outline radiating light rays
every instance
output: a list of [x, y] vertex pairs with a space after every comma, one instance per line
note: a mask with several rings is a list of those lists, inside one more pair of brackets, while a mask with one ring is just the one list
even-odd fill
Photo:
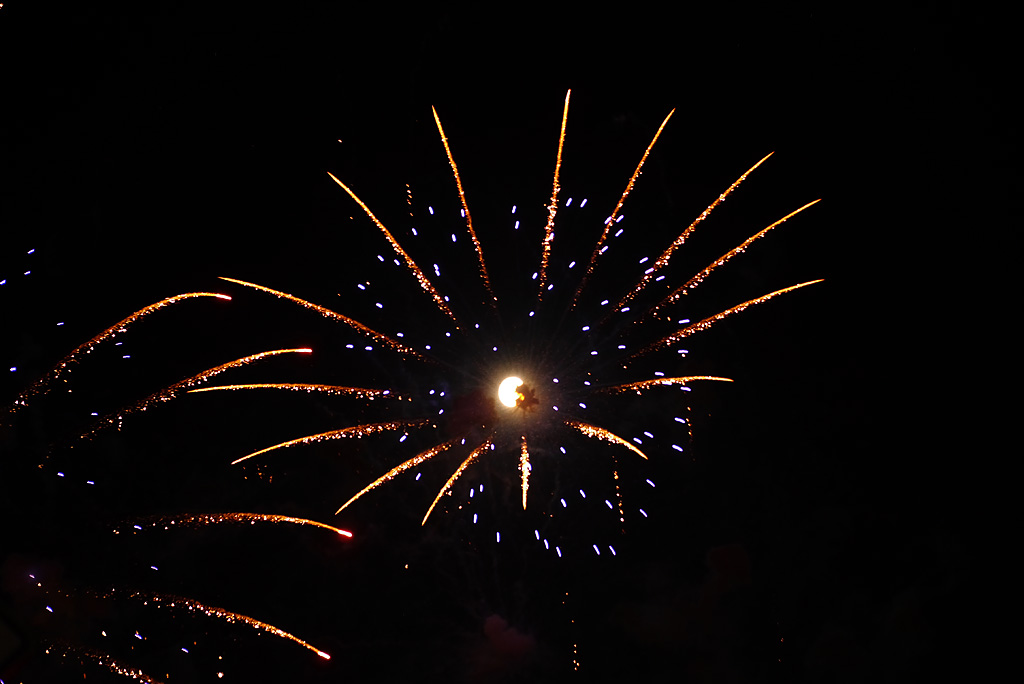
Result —
[[[620, 311], [647, 287], [703, 221], [774, 153], [769, 153], [744, 172], [677, 236], [631, 290], [626, 290], [609, 311]], [[569, 308], [574, 308], [593, 273], [597, 260], [605, 250], [611, 226], [619, 219], [622, 210], [656, 144], [676, 110], [672, 110], [664, 118], [638, 162], [593, 248], [587, 268], [580, 278]], [[571, 91], [567, 91], [564, 103], [547, 221], [542, 238], [538, 299], [542, 297], [551, 276], [550, 254], [555, 232], [563, 155]], [[461, 174], [436, 108], [432, 108], [432, 115], [452, 171], [469, 234], [473, 243], [480, 277], [492, 299], [494, 294], [486, 266], [485, 254], [474, 227]], [[332, 179], [356, 201], [383, 233], [395, 251], [442, 311], [454, 321], [457, 316], [442, 303], [448, 300], [441, 296], [392, 235], [357, 196], [332, 174]], [[712, 376], [678, 376], [644, 379], [604, 388], [599, 384], [585, 391], [606, 394], [642, 393], [657, 386], [682, 385], [699, 381], [732, 382], [727, 378]], [[632, 356], [623, 351], [618, 359], [628, 369], [629, 361], [704, 328], [712, 322], [800, 286], [796, 286], [752, 300], [648, 345]], [[403, 461], [361, 490], [338, 509], [339, 513], [369, 491], [393, 479], [399, 474], [448, 450], [452, 443], [442, 443]], [[809, 203], [771, 224], [719, 258], [688, 281], [681, 290], [693, 289], [717, 267], [725, 263], [778, 225], [813, 205], [817, 201]], [[385, 423], [373, 423], [308, 436], [282, 443], [237, 459], [237, 463], [273, 450], [318, 441], [367, 434], [366, 428], [375, 428]], [[606, 428], [591, 423], [568, 419], [563, 424], [588, 437], [627, 448], [646, 459], [647, 455], [632, 443]], [[531, 469], [530, 454], [525, 433], [518, 434], [522, 501], [525, 509]], [[241, 281], [231, 281], [290, 299], [354, 327], [360, 324], [287, 294]], [[461, 473], [484, 453], [483, 445], [470, 453], [432, 504], [423, 523]], [[489, 449], [512, 449], [507, 431], [493, 431], [494, 426], [484, 426], [490, 431]], [[627, 330], [681, 297], [678, 290], [628, 324]], [[469, 346], [467, 355], [441, 365], [454, 369], [474, 350]], [[573, 371], [583, 368], [587, 358], [570, 364]], [[473, 333], [467, 328], [462, 338], [472, 345]], [[288, 389], [306, 389], [308, 385], [279, 385]], [[380, 343], [401, 344], [390, 337]], [[616, 492], [620, 488], [616, 469]], [[381, 334], [356, 328], [367, 334]]]
[[79, 437], [90, 438], [96, 435], [101, 430], [114, 425], [120, 425], [122, 420], [127, 416], [134, 413], [144, 411], [154, 405], [174, 399], [180, 392], [205, 381], [223, 372], [274, 356], [295, 353], [313, 353], [310, 348], [297, 348], [266, 351], [241, 358], [210, 368], [163, 389], [100, 419], [94, 427]]
[[678, 302], [680, 298], [700, 285], [706, 277], [735, 256], [744, 252], [751, 244], [765, 235], [770, 231], [789, 219], [821, 201], [820, 199], [808, 203], [790, 213], [748, 238], [741, 244], [722, 255], [667, 296], [649, 311], [649, 315], [657, 316], [661, 310], [668, 305]]
[[44, 647], [45, 654], [60, 658], [77, 658], [80, 665], [89, 664], [104, 668], [113, 674], [119, 675], [146, 684], [163, 684], [162, 680], [158, 680], [145, 673], [141, 670], [128, 665], [108, 654], [62, 642], [55, 642]]
[[600, 393], [617, 394], [631, 391], [639, 395], [645, 390], [653, 387], [662, 386], [681, 385], [685, 386], [694, 381], [709, 381], [734, 382], [732, 379], [723, 377], [709, 376], [686, 376], [682, 377], [662, 377], [631, 383], [595, 389], [595, 393]]
[[263, 389], [278, 389], [298, 392], [315, 393], [340, 396], [350, 396], [362, 399], [372, 400], [382, 398], [401, 400], [403, 396], [389, 389], [374, 389], [344, 386], [307, 383], [255, 383], [206, 387], [189, 390], [189, 393], [196, 393], [214, 391], [229, 391]]
[[771, 152], [760, 160], [746, 171], [724, 191], [689, 225], [655, 261], [653, 265], [646, 270], [637, 285], [625, 296], [618, 303], [613, 310], [615, 312], [619, 311], [634, 298], [648, 285], [655, 279], [657, 273], [668, 264], [674, 252], [682, 246], [700, 223], [707, 218], [716, 207], [720, 204], [755, 170], [775, 153]]
[[643, 355], [665, 348], [691, 335], [708, 329], [715, 323], [733, 314], [741, 312], [750, 307], [767, 301], [777, 296], [811, 285], [822, 282], [822, 278], [781, 289], [776, 291], [747, 301], [689, 325], [646, 346], [626, 360], [631, 360]]
[[224, 300], [231, 300], [230, 296], [218, 293], [200, 292], [192, 292], [169, 297], [149, 305], [135, 312], [77, 347], [58, 362], [56, 366], [20, 394], [8, 408], [9, 413], [14, 413], [26, 404], [30, 397], [46, 392], [50, 384], [68, 370], [70, 366], [79, 361], [81, 356], [91, 353], [97, 345], [126, 331], [129, 326], [148, 315], [176, 303], [194, 298], [211, 297]]
[[483, 453], [493, 447], [492, 439], [488, 438], [471, 452], [467, 458], [463, 461], [450, 477], [446, 483], [440, 490], [424, 516], [421, 525], [425, 525], [427, 520], [441, 498], [450, 490], [452, 486], [469, 466]]
[[402, 420], [364, 424], [317, 434], [309, 435], [280, 443], [252, 453], [232, 461], [232, 466], [268, 452], [289, 447], [338, 439], [355, 438], [360, 438], [381, 432], [407, 429], [427, 426], [432, 423], [429, 419]]
[[458, 326], [458, 321], [445, 300], [422, 271], [383, 224], [372, 212], [367, 205], [355, 195], [353, 191], [328, 171], [329, 176], [362, 208], [367, 215], [382, 232], [394, 251], [405, 263], [408, 270], [413, 274], [420, 286], [432, 299], [439, 310], [447, 316]]
[[583, 422], [570, 419], [565, 419], [565, 424], [588, 437], [625, 447], [645, 459], [649, 459], [643, 452], [628, 441], [601, 427]]
[[456, 162], [451, 152], [448, 140], [445, 134], [439, 117], [435, 108], [432, 108], [433, 117], [437, 127], [451, 168], [453, 173], [462, 207], [466, 218], [467, 228], [477, 256], [479, 273], [490, 298], [490, 302], [492, 306], [497, 302], [486, 266], [482, 248], [473, 226], [470, 212]]
[[119, 598], [120, 594], [125, 594], [127, 598], [142, 602], [146, 605], [171, 609], [181, 608], [191, 612], [196, 612], [231, 623], [240, 623], [252, 628], [293, 642], [315, 653], [326, 660], [331, 659], [329, 654], [296, 636], [273, 625], [240, 613], [202, 603], [193, 599], [174, 595], [135, 591], [127, 592], [120, 592], [113, 590], [104, 598]]
[[605, 242], [612, 227], [616, 222], [626, 199], [632, 190], [635, 183], [641, 173], [642, 168], [654, 146], [675, 110], [673, 108], [662, 122], [640, 160], [635, 170], [629, 180], [614, 210], [605, 222], [603, 231], [596, 244], [582, 278], [574, 294], [571, 306], [575, 307], [589, 279], [592, 275], [598, 258], [605, 249]]
[[[341, 536], [349, 538], [353, 536], [352, 532], [310, 519], [282, 515], [242, 512], [227, 512], [228, 513], [193, 514], [158, 516], [151, 517], [138, 521], [137, 525], [168, 530], [174, 528], [198, 528], [214, 525], [235, 523], [253, 525], [257, 523], [282, 524], [288, 524], [300, 526], [311, 526], [331, 531]], [[115, 533], [119, 533], [119, 529], [114, 529]]]
[[418, 454], [412, 458], [393, 468], [357, 493], [341, 506], [335, 513], [339, 513], [366, 493], [382, 484], [386, 483], [399, 474], [426, 461], [443, 452], [449, 449], [461, 440], [453, 439], [430, 448]]
[[293, 302], [303, 307], [314, 311], [329, 319], [340, 322], [385, 347], [401, 354], [425, 361], [426, 357], [385, 334], [376, 331], [350, 318], [319, 305], [307, 301], [286, 293], [246, 281], [221, 276], [220, 279], [270, 294]]
[[562, 161], [562, 154], [565, 137], [571, 90], [568, 90], [565, 99], [552, 185], [552, 192], [548, 208], [548, 218], [542, 242], [542, 251], [540, 267], [538, 273], [538, 291], [537, 296], [539, 302], [542, 298], [547, 284], [548, 268], [554, 235], [554, 226], [558, 208], [559, 178]]

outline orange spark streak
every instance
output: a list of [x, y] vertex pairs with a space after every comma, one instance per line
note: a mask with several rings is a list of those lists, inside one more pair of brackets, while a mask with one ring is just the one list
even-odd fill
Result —
[[297, 383], [258, 383], [207, 387], [189, 390], [189, 393], [193, 393], [224, 390], [273, 389], [281, 389], [295, 391], [316, 392], [331, 395], [339, 395], [354, 396], [359, 398], [371, 400], [382, 397], [401, 399], [400, 395], [388, 389], [375, 389], [319, 384]]
[[645, 273], [634, 289], [617, 304], [614, 311], [618, 311], [638, 294], [654, 279], [657, 272], [667, 265], [673, 253], [684, 244], [687, 239], [701, 222], [721, 203], [755, 170], [775, 153], [771, 152], [746, 171], [731, 185], [714, 200], [673, 242]]
[[427, 419], [417, 419], [365, 424], [302, 437], [277, 444], [232, 461], [232, 466], [254, 457], [274, 450], [291, 447], [296, 445], [313, 443], [337, 439], [354, 438], [361, 438], [375, 433], [413, 427], [423, 427], [431, 422]]
[[522, 501], [523, 509], [526, 510], [527, 504], [527, 494], [529, 486], [529, 475], [532, 467], [531, 467], [527, 442], [525, 435], [521, 436], [520, 464], [519, 468], [521, 473], [522, 487]]
[[80, 355], [88, 354], [100, 343], [125, 331], [127, 327], [147, 315], [175, 303], [189, 299], [203, 297], [211, 297], [227, 300], [231, 300], [230, 296], [222, 294], [202, 292], [192, 292], [170, 297], [149, 305], [139, 310], [100, 333], [88, 341], [77, 347], [67, 355], [53, 368], [19, 395], [12, 406], [8, 410], [13, 413], [27, 404], [27, 399], [45, 391], [46, 387], [78, 361]]
[[660, 309], [669, 304], [677, 302], [683, 296], [698, 286], [713, 270], [722, 265], [738, 254], [743, 253], [749, 245], [762, 237], [774, 228], [822, 200], [818, 199], [811, 202], [790, 213], [748, 238], [738, 246], [718, 258], [684, 284], [675, 290], [650, 310], [648, 314], [657, 316]]
[[589, 424], [569, 419], [564, 421], [566, 425], [577, 430], [586, 436], [626, 447], [632, 451], [645, 459], [649, 458], [631, 443], [626, 440], [603, 428]]
[[297, 348], [266, 351], [234, 360], [203, 371], [167, 387], [137, 402], [106, 416], [98, 421], [98, 425], [80, 436], [80, 438], [92, 437], [105, 427], [116, 424], [120, 425], [121, 421], [127, 416], [136, 412], [143, 411], [158, 403], [170, 401], [176, 397], [178, 392], [207, 380], [225, 371], [273, 356], [291, 353], [312, 353], [310, 348]]
[[452, 320], [457, 325], [457, 319], [448, 306], [445, 300], [434, 287], [428, 278], [405, 251], [384, 225], [372, 212], [365, 203], [356, 196], [353, 191], [328, 171], [329, 176], [358, 204], [381, 231], [393, 249], [404, 261], [408, 269], [414, 276], [424, 291], [430, 295], [438, 309]]
[[447, 450], [453, 446], [458, 440], [453, 439], [424, 451], [392, 469], [353, 496], [336, 511], [336, 515], [366, 493], [380, 485], [389, 481], [402, 472], [420, 464], [428, 460], [434, 456]]
[[728, 316], [742, 311], [751, 306], [762, 303], [779, 295], [787, 293], [803, 287], [823, 282], [822, 278], [781, 289], [754, 299], [749, 300], [704, 319], [696, 323], [691, 324], [649, 345], [633, 356], [629, 357], [630, 360], [675, 343], [688, 336], [708, 329], [716, 322]]
[[621, 197], [612, 213], [606, 221], [603, 232], [596, 244], [583, 277], [574, 295], [571, 306], [575, 306], [588, 280], [592, 275], [598, 257], [601, 252], [611, 228], [615, 223], [619, 213], [641, 172], [643, 166], [656, 142], [675, 110], [674, 107], [665, 118], [659, 127], [628, 182]]
[[447, 138], [435, 108], [432, 106], [433, 116], [439, 132], [455, 179], [458, 192], [464, 211], [467, 223], [467, 228], [476, 252], [479, 264], [479, 272], [487, 290], [491, 297], [492, 306], [497, 300], [492, 289], [481, 246], [472, 224], [472, 220], [456, 163], [452, 155]]
[[[210, 617], [218, 618], [230, 623], [240, 622], [248, 626], [294, 642], [312, 651], [324, 659], [330, 659], [330, 655], [305, 641], [273, 625], [245, 615], [214, 606], [207, 605], [195, 600], [178, 596], [145, 592], [129, 592], [128, 598], [140, 601], [146, 606], [151, 602], [158, 607], [176, 608], [180, 606], [192, 612], [200, 612]], [[116, 598], [116, 592], [111, 592], [111, 597]]]
[[567, 91], [564, 105], [563, 114], [556, 158], [556, 164], [553, 176], [552, 194], [548, 208], [548, 219], [542, 243], [542, 254], [539, 272], [539, 279], [538, 301], [542, 299], [547, 279], [547, 272], [554, 234], [554, 224], [558, 206], [557, 199], [560, 190], [559, 179], [560, 168], [562, 161], [562, 152], [564, 143], [571, 90]]
[[44, 653], [62, 657], [77, 656], [80, 662], [84, 660], [92, 661], [96, 665], [105, 668], [115, 674], [148, 684], [162, 684], [161, 680], [156, 680], [138, 669], [125, 665], [107, 654], [80, 647], [73, 646], [63, 642], [50, 644], [44, 649]]
[[683, 385], [693, 381], [709, 381], [734, 382], [729, 378], [713, 376], [686, 376], [684, 377], [660, 377], [638, 382], [608, 387], [597, 390], [597, 393], [605, 393], [616, 394], [634, 390], [639, 396], [643, 390], [658, 386]]
[[428, 509], [420, 525], [424, 526], [431, 513], [443, 495], [448, 492], [454, 483], [469, 466], [474, 461], [485, 451], [490, 448], [492, 444], [492, 440], [488, 438], [470, 453], [468, 457], [464, 460], [441, 489]]
[[283, 298], [320, 314], [327, 318], [341, 322], [385, 347], [404, 355], [412, 356], [420, 360], [427, 361], [426, 357], [386, 335], [376, 331], [352, 319], [324, 307], [299, 298], [292, 295], [263, 286], [249, 282], [221, 276], [220, 279], [270, 294], [279, 298]]
[[316, 521], [308, 519], [280, 515], [238, 512], [225, 513], [163, 516], [144, 519], [141, 523], [153, 527], [163, 525], [164, 529], [169, 529], [173, 526], [184, 527], [198, 527], [222, 523], [245, 523], [254, 524], [259, 522], [296, 524], [302, 526], [312, 526], [328, 530], [349, 538], [354, 535], [349, 531]]

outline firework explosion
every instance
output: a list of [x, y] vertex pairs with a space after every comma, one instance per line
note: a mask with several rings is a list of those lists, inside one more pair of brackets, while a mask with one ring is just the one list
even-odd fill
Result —
[[[765, 156], [743, 172], [675, 235], [667, 235], [659, 252], [638, 258], [631, 273], [604, 263], [629, 236], [624, 220], [629, 198], [673, 113], [663, 120], [626, 179], [620, 196], [604, 209], [563, 191], [563, 155], [571, 154], [570, 96], [567, 92], [553, 154], [553, 174], [543, 216], [512, 204], [500, 238], [473, 225], [471, 181], [459, 173], [457, 140], [450, 140], [435, 109], [432, 114], [451, 173], [455, 212], [424, 204], [408, 189], [406, 217], [386, 222], [360, 198], [358, 180], [328, 175], [359, 211], [350, 219], [361, 243], [379, 243], [379, 252], [339, 301], [323, 304], [236, 277], [221, 278], [233, 294], [198, 292], [178, 295], [144, 307], [75, 349], [16, 398], [9, 408], [10, 419], [64, 385], [76, 364], [148, 315], [178, 302], [204, 298], [275, 298], [340, 326], [356, 385], [297, 381], [209, 384], [213, 377], [277, 356], [319, 354], [313, 347], [261, 350], [190, 375], [96, 419], [86, 429], [47, 449], [44, 459], [122, 428], [125, 418], [173, 400], [208, 403], [215, 396], [228, 403], [236, 393], [299, 393], [350, 402], [342, 423], [230, 455], [225, 461], [251, 476], [271, 479], [275, 461], [315, 444], [340, 440], [346, 444], [329, 449], [358, 453], [351, 469], [364, 482], [340, 493], [332, 508], [353, 530], [365, 517], [346, 518], [383, 485], [412, 489], [400, 498], [402, 508], [419, 507], [423, 526], [442, 513], [463, 518], [496, 543], [531, 545], [558, 559], [567, 554], [616, 555], [615, 540], [632, 521], [648, 517], [634, 492], [655, 485], [637, 466], [647, 461], [675, 458], [689, 449], [692, 427], [683, 393], [702, 383], [732, 382], [728, 377], [688, 371], [682, 341], [747, 308], [819, 281], [805, 282], [758, 295], [692, 321], [683, 308], [700, 284], [762, 237], [816, 202], [809, 202], [762, 227], [688, 277], [678, 277], [672, 258], [722, 203], [772, 155]], [[151, 517], [131, 524], [133, 531], [162, 527], [196, 528], [223, 523], [273, 523], [320, 527], [350, 537], [349, 531], [304, 518], [260, 513], [193, 514]], [[267, 622], [176, 595], [134, 591], [121, 594], [151, 605], [176, 606], [292, 640], [326, 658], [326, 652]], [[61, 656], [102, 663], [114, 672], [142, 679], [147, 676], [93, 650], [61, 644]], [[569, 508], [579, 509], [610, 532], [573, 530], [576, 519], [562, 514]], [[491, 245], [497, 255], [516, 257], [517, 269], [491, 274]], [[354, 439], [372, 444], [358, 451], [347, 444]], [[481, 507], [485, 495], [499, 506]], [[115, 600], [116, 590], [100, 595]]]
[[[819, 281], [805, 282], [756, 297], [693, 323], [678, 314], [678, 304], [711, 274], [769, 232], [817, 202], [809, 202], [764, 227], [666, 294], [662, 282], [672, 257], [698, 227], [770, 154], [745, 171], [675, 238], [653, 262], [643, 257], [635, 286], [620, 295], [617, 305], [602, 297], [592, 318], [582, 312], [611, 237], [620, 238], [624, 206], [672, 112], [662, 121], [612, 209], [586, 262], [553, 260], [558, 212], [572, 207], [573, 198], [559, 199], [570, 99], [566, 93], [545, 224], [539, 246], [518, 249], [526, 254], [540, 253], [532, 276], [533, 296], [496, 294], [456, 160], [436, 109], [431, 111], [452, 173], [460, 204], [461, 231], [449, 233], [455, 254], [460, 241], [471, 246], [470, 258], [479, 278], [459, 308], [434, 282], [443, 276], [438, 262], [422, 267], [355, 191], [331, 173], [330, 177], [352, 199], [381, 234], [392, 254], [378, 254], [379, 262], [390, 260], [403, 272], [386, 278], [405, 278], [432, 307], [404, 319], [413, 325], [409, 335], [390, 320], [386, 332], [285, 292], [233, 278], [223, 280], [284, 299], [347, 326], [370, 342], [364, 350], [391, 352], [399, 362], [440, 369], [446, 389], [434, 387], [418, 398], [400, 387], [350, 390], [395, 398], [407, 397], [419, 408], [420, 418], [372, 422], [299, 437], [239, 457], [236, 464], [277, 450], [327, 440], [365, 437], [374, 433], [400, 431], [403, 442], [411, 430], [434, 430], [427, 448], [391, 468], [345, 502], [339, 513], [376, 487], [448, 451], [458, 465], [436, 495], [422, 520], [424, 525], [439, 502], [477, 460], [499, 460], [518, 468], [523, 508], [527, 508], [530, 477], [534, 467], [530, 452], [539, 444], [544, 452], [567, 451], [560, 428], [648, 458], [639, 446], [655, 437], [647, 428], [640, 435], [615, 433], [613, 417], [590, 409], [605, 395], [641, 395], [671, 387], [689, 390], [689, 384], [705, 381], [730, 382], [728, 377], [673, 374], [686, 350], [676, 349], [679, 342], [746, 308]], [[675, 353], [657, 369], [650, 372], [650, 356], [665, 350]], [[551, 280], [556, 267], [563, 271], [556, 280], [578, 283], [563, 294]], [[283, 388], [337, 393], [339, 387], [277, 385]], [[666, 321], [673, 331], [663, 335], [651, 319]], [[251, 389], [269, 385], [236, 385], [212, 389]], [[622, 517], [622, 494], [616, 486], [617, 509]], [[640, 304], [651, 290], [654, 305]], [[356, 284], [364, 292], [373, 284], [370, 280]], [[408, 225], [409, 237], [418, 237], [417, 227]], [[378, 310], [392, 308], [376, 301]]]

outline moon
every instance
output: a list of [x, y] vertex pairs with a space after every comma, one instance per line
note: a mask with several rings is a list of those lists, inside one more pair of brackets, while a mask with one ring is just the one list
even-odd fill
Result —
[[523, 385], [523, 381], [520, 377], [511, 376], [504, 379], [500, 384], [498, 390], [498, 400], [505, 406], [511, 408], [515, 408], [518, 400], [523, 396], [517, 391], [519, 386]]

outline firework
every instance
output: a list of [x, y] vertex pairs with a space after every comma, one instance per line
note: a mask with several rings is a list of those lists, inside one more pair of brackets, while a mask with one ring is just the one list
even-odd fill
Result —
[[222, 608], [205, 604], [195, 600], [179, 596], [167, 595], [150, 592], [123, 592], [111, 591], [104, 598], [117, 598], [121, 593], [125, 593], [127, 598], [141, 602], [145, 605], [149, 605], [170, 609], [183, 609], [194, 613], [198, 613], [230, 623], [239, 623], [259, 631], [291, 641], [315, 653], [325, 660], [330, 660], [330, 655], [307, 642], [273, 625], [245, 615]]
[[228, 295], [204, 292], [192, 292], [169, 297], [144, 307], [106, 329], [78, 347], [64, 357], [49, 371], [22, 392], [8, 408], [8, 412], [13, 413], [26, 406], [31, 398], [48, 391], [56, 380], [66, 374], [84, 356], [89, 354], [100, 344], [111, 339], [124, 332], [132, 325], [147, 316], [174, 304], [192, 299], [210, 297], [225, 300], [232, 299]]
[[[369, 492], [407, 471], [447, 452], [462, 452], [455, 467], [428, 507], [423, 523], [471, 465], [512, 452], [517, 456], [522, 505], [526, 509], [531, 475], [545, 464], [530, 456], [537, 444], [560, 443], [568, 430], [648, 459], [637, 438], [620, 434], [608, 413], [596, 417], [588, 407], [591, 398], [629, 393], [639, 395], [655, 387], [678, 386], [688, 390], [691, 382], [732, 380], [715, 376], [670, 376], [645, 370], [637, 360], [653, 356], [730, 315], [821, 280], [806, 282], [762, 295], [689, 325], [688, 319], [667, 334], [651, 322], [668, 318], [673, 308], [711, 274], [776, 227], [817, 203], [809, 202], [762, 229], [715, 260], [678, 287], [642, 306], [648, 291], [664, 287], [658, 275], [697, 228], [752, 173], [773, 155], [765, 155], [730, 185], [672, 241], [632, 287], [621, 294], [614, 306], [606, 307], [595, 325], [585, 325], [576, 340], [554, 335], [539, 341], [545, 352], [533, 358], [517, 357], [515, 350], [536, 344], [545, 333], [534, 331], [529, 344], [501, 332], [500, 342], [514, 351], [502, 355], [500, 363], [480, 359], [498, 348], [493, 330], [516, 330], [513, 319], [524, 302], [498, 295], [489, 270], [482, 239], [473, 223], [468, 192], [437, 108], [431, 110], [456, 187], [465, 233], [472, 247], [478, 282], [487, 306], [482, 321], [456, 309], [435, 281], [442, 273], [436, 263], [432, 278], [401, 240], [398, 231], [389, 229], [348, 184], [329, 172], [330, 178], [362, 209], [396, 256], [395, 263], [413, 277], [418, 289], [455, 330], [445, 333], [449, 346], [418, 344], [398, 333], [398, 337], [290, 294], [230, 277], [223, 280], [282, 298], [344, 324], [405, 361], [471, 380], [457, 384], [474, 405], [470, 411], [451, 402], [437, 411], [437, 396], [423, 397], [403, 387], [388, 387], [371, 396], [367, 390], [353, 390], [351, 394], [369, 399], [386, 393], [407, 398], [422, 417], [364, 423], [291, 439], [233, 460], [237, 464], [287, 447], [393, 431], [423, 430], [436, 436], [436, 442], [381, 474], [340, 506], [339, 513]], [[622, 219], [625, 204], [673, 112], [669, 112], [655, 132], [606, 219], [582, 271], [571, 261], [557, 277], [560, 283], [578, 273], [571, 297], [561, 304], [551, 302], [553, 260], [564, 149], [566, 144], [571, 93], [567, 93], [562, 111], [550, 197], [539, 246], [538, 268], [534, 275], [537, 307], [579, 309], [603, 255], [608, 251], [612, 228]], [[311, 391], [312, 385], [231, 385], [232, 390], [273, 386]], [[501, 390], [497, 370], [514, 364], [523, 370], [507, 377]], [[614, 471], [616, 493], [622, 513], [618, 471]]]
[[64, 660], [75, 660], [81, 665], [87, 664], [104, 668], [113, 674], [146, 684], [161, 684], [161, 680], [156, 679], [148, 675], [141, 670], [128, 665], [108, 654], [61, 642], [45, 645], [44, 652], [48, 655]]
[[[678, 310], [700, 283], [767, 234], [818, 202], [809, 202], [762, 228], [678, 285], [663, 282], [671, 262], [695, 231], [772, 153], [750, 166], [675, 237], [667, 237], [658, 257], [639, 274], [613, 277], [614, 295], [590, 310], [602, 265], [619, 232], [625, 206], [674, 111], [661, 122], [606, 217], [592, 222], [595, 235], [579, 262], [563, 257], [556, 230], [568, 207], [581, 208], [587, 203], [564, 198], [563, 160], [572, 142], [567, 92], [562, 110], [550, 195], [525, 251], [536, 258], [527, 296], [507, 296], [497, 266], [489, 270], [488, 234], [473, 221], [471, 181], [460, 172], [454, 147], [435, 108], [431, 110], [458, 196], [460, 227], [450, 238], [470, 245], [473, 278], [456, 282], [440, 276], [445, 262], [433, 263], [408, 236], [410, 227], [383, 220], [356, 193], [348, 179], [327, 175], [368, 218], [368, 233], [382, 240], [398, 270], [389, 275], [388, 287], [404, 288], [403, 303], [416, 314], [399, 321], [350, 313], [348, 301], [329, 306], [237, 277], [220, 278], [256, 299], [269, 295], [336, 323], [366, 346], [356, 352], [383, 358], [364, 364], [374, 376], [370, 381], [339, 384], [304, 382], [251, 382], [200, 387], [222, 373], [274, 356], [312, 353], [308, 347], [263, 351], [203, 370], [102, 417], [81, 437], [89, 438], [159, 404], [188, 395], [199, 403], [215, 395], [272, 390], [352, 400], [357, 406], [342, 422], [250, 451], [225, 455], [224, 463], [249, 465], [291, 455], [301, 446], [339, 441], [337, 458], [344, 459], [353, 440], [372, 439], [376, 470], [336, 498], [339, 514], [382, 486], [421, 468], [436, 470], [441, 487], [423, 499], [423, 525], [459, 508], [484, 488], [465, 488], [471, 473], [484, 469], [503, 472], [523, 510], [566, 505], [545, 474], [564, 465], [555, 461], [568, 451], [608, 456], [607, 461], [588, 460], [582, 467], [606, 472], [607, 504], [623, 530], [628, 510], [646, 512], [626, 505], [623, 489], [629, 487], [628, 468], [665, 457], [651, 430], [639, 431], [619, 414], [637, 396], [656, 396], [665, 410], [680, 404], [677, 392], [702, 383], [733, 382], [729, 377], [687, 373], [679, 367], [687, 352], [672, 348], [725, 318], [821, 280], [811, 280], [763, 294], [691, 323]], [[227, 295], [199, 292], [170, 297], [138, 311], [78, 347], [15, 399], [12, 413], [53, 388], [74, 363], [142, 317], [181, 300], [204, 297], [231, 299]], [[214, 525], [264, 523], [319, 527], [350, 538], [350, 531], [310, 519], [263, 513], [216, 513], [149, 517], [134, 528], [200, 528]], [[233, 622], [298, 643], [326, 659], [327, 653], [269, 623], [188, 598], [157, 593], [120, 591], [103, 598], [122, 596], [160, 607], [178, 608]], [[535, 530], [536, 538], [561, 558], [563, 551]], [[118, 663], [114, 671], [140, 679], [145, 676]], [[689, 435], [691, 424], [683, 409], [675, 417]], [[80, 658], [113, 663], [109, 656], [92, 654]], [[453, 261], [470, 253], [452, 251]], [[408, 336], [398, 328], [413, 325]]]
[[[147, 527], [168, 530], [174, 527], [197, 528], [213, 525], [229, 523], [244, 524], [269, 523], [273, 524], [280, 523], [314, 527], [329, 530], [347, 538], [353, 537], [351, 532], [313, 520], [289, 516], [269, 514], [236, 512], [226, 513], [182, 515], [168, 516], [157, 516], [133, 523], [133, 528], [139, 530]], [[114, 533], [121, 532], [115, 528]]]

